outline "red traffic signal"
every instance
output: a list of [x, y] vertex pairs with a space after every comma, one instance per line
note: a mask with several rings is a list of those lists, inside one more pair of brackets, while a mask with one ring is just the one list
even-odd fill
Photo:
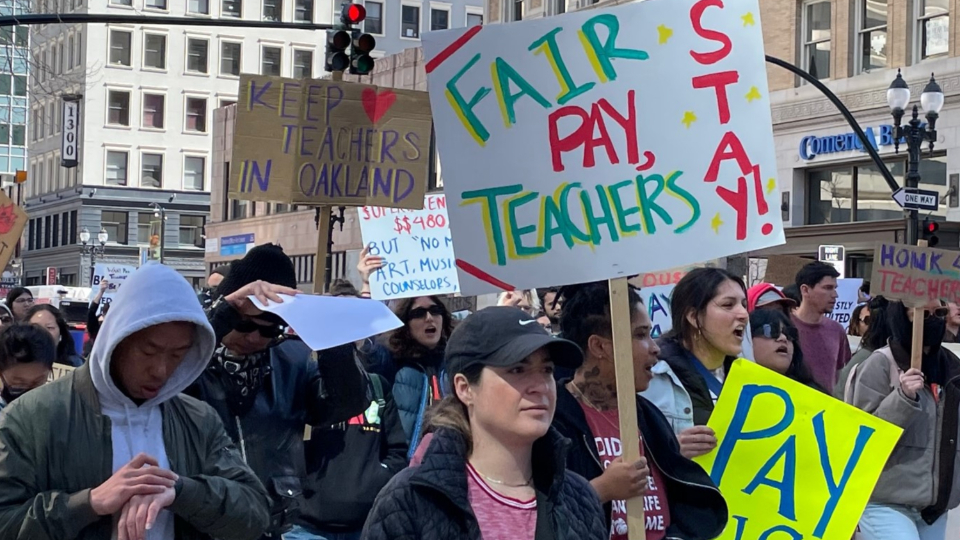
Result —
[[360, 23], [366, 18], [366, 11], [364, 6], [359, 4], [346, 4], [342, 6], [341, 17], [341, 22], [345, 25], [355, 25]]
[[939, 230], [939, 222], [933, 220], [933, 219], [928, 218], [923, 221], [921, 229], [921, 237], [927, 241], [927, 247], [933, 247], [937, 246], [939, 242], [939, 238], [936, 234]]
[[928, 221], [924, 224], [925, 232], [931, 234], [937, 232], [939, 229], [939, 224], [934, 221]]

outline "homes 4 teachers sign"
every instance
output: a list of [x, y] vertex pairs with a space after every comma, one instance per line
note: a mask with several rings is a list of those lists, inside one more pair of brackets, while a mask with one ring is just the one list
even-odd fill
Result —
[[423, 38], [429, 89], [462, 295], [592, 281], [681, 266], [783, 243], [782, 222], [776, 209], [779, 198], [758, 1], [752, 0], [677, 2], [673, 0], [652, 0], [599, 11], [588, 11], [515, 23], [427, 33]]

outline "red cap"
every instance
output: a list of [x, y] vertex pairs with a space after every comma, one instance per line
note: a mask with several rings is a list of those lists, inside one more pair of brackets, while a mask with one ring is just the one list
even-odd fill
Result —
[[756, 309], [778, 302], [787, 308], [792, 308], [796, 307], [796, 302], [788, 298], [772, 284], [768, 283], [760, 283], [749, 288], [747, 292], [748, 311], [752, 312]]

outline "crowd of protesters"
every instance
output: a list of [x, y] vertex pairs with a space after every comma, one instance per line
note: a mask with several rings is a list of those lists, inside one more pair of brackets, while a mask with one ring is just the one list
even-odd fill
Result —
[[[847, 330], [829, 317], [837, 298], [837, 271], [817, 261], [803, 268], [790, 288], [761, 283], [748, 289], [741, 278], [718, 267], [692, 270], [677, 283], [671, 295], [671, 330], [658, 340], [638, 288], [628, 289], [640, 460], [630, 463], [622, 455], [610, 299], [606, 282], [500, 294], [497, 306], [478, 311], [456, 325], [443, 297], [421, 296], [392, 302], [401, 326], [394, 332], [314, 352], [277, 316], [257, 308], [251, 296], [266, 304], [298, 293], [295, 266], [279, 246], [267, 244], [251, 249], [244, 258], [214, 270], [199, 296], [172, 268], [150, 263], [131, 275], [108, 304], [101, 305], [107, 286], [104, 281], [90, 302], [87, 349], [81, 358], [62, 314], [21, 287], [9, 292], [0, 312], [0, 539], [236, 540], [557, 539], [627, 540], [626, 500], [642, 498], [647, 540], [717, 538], [729, 523], [726, 501], [705, 471], [691, 459], [714, 451], [718, 437], [707, 425], [734, 361], [742, 356], [826, 395], [830, 394], [905, 429], [862, 516], [859, 533], [863, 540], [944, 540], [947, 511], [960, 505], [956, 440], [960, 421], [960, 360], [942, 345], [960, 336], [960, 306], [949, 305], [925, 311], [922, 368], [910, 368], [912, 310], [864, 291]], [[358, 267], [362, 287], [341, 280], [330, 285], [329, 296], [370, 298], [370, 277], [385, 263], [364, 250]], [[55, 363], [77, 369], [48, 384]], [[860, 337], [860, 346], [852, 351], [846, 333]]]

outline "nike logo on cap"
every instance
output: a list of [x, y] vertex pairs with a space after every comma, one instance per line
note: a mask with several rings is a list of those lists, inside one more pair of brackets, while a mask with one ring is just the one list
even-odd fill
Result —
[[538, 322], [535, 320], [529, 320], [523, 321], [525, 320], [520, 320], [519, 323], [521, 325], [526, 325], [534, 323]]

